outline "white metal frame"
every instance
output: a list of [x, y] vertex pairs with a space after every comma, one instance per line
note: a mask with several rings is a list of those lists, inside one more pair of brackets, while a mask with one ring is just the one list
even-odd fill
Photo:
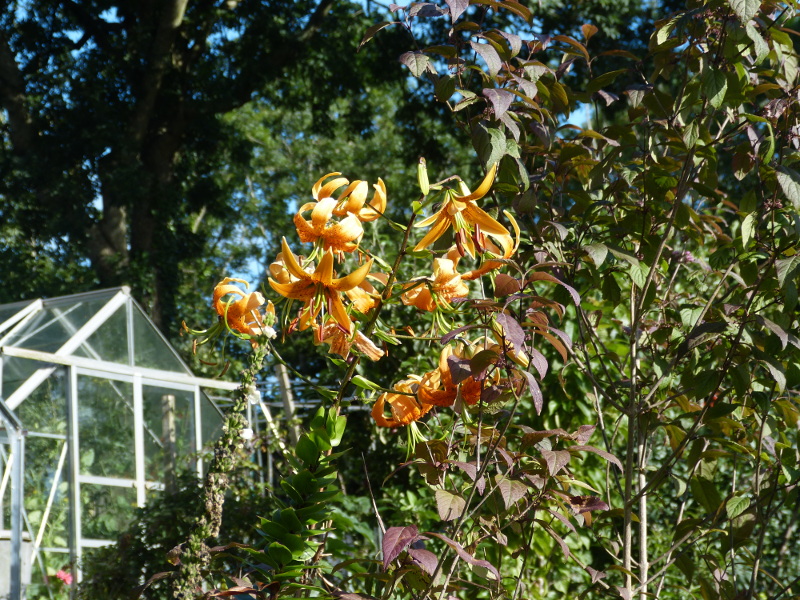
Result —
[[[143, 401], [144, 385], [191, 393], [193, 400], [194, 450], [199, 453], [203, 447], [203, 389], [236, 390], [239, 384], [194, 376], [181, 357], [157, 329], [152, 329], [183, 368], [184, 373], [135, 366], [135, 312], [148, 319], [125, 287], [115, 291], [105, 291], [82, 294], [51, 300], [39, 300], [17, 303], [18, 311], [0, 323], [0, 381], [2, 381], [3, 358], [7, 356], [39, 362], [41, 366], [6, 398], [4, 409], [15, 419], [13, 411], [58, 369], [64, 369], [67, 375], [65, 383], [67, 435], [30, 432], [31, 435], [63, 440], [55, 477], [49, 493], [42, 521], [35, 535], [32, 561], [40, 557], [40, 552], [69, 552], [71, 565], [79, 565], [84, 549], [111, 544], [112, 540], [83, 538], [81, 507], [81, 484], [135, 488], [137, 506], [144, 506], [149, 489], [164, 490], [164, 483], [146, 480], [145, 445], [146, 435], [157, 435], [145, 426]], [[78, 379], [81, 375], [132, 384], [133, 394], [131, 409], [133, 413], [135, 470], [133, 478], [117, 478], [80, 474], [80, 455]], [[121, 342], [128, 345], [128, 364], [106, 362], [89, 346], [88, 351], [90, 358], [72, 355], [79, 347], [88, 345], [88, 339], [124, 305], [126, 312], [126, 339]], [[36, 329], [31, 335], [59, 320], [71, 336], [54, 353], [27, 349], [5, 344], [46, 309], [53, 309], [53, 317]], [[62, 472], [69, 483], [70, 521], [69, 548], [53, 548], [41, 546]], [[106, 299], [102, 307], [79, 327], [74, 326], [58, 308], [84, 301]], [[16, 528], [20, 528], [27, 517], [21, 498], [22, 488], [21, 475], [16, 477], [17, 468], [0, 485], [11, 483], [12, 491], [18, 491]], [[18, 576], [16, 588], [12, 588], [11, 600], [21, 599], [21, 580]], [[12, 572], [19, 571], [19, 550], [12, 560]], [[198, 474], [202, 475], [202, 459], [198, 458], [196, 465]], [[82, 574], [76, 567], [76, 581]], [[222, 415], [215, 403], [210, 405]], [[20, 540], [21, 532], [13, 539]]]

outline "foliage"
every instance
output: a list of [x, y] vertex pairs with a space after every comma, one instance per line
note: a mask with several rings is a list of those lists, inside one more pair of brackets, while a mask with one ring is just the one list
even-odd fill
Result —
[[[552, 36], [536, 31], [536, 16], [522, 3], [450, 0], [394, 7], [396, 18], [367, 29], [362, 45], [400, 28], [415, 42], [399, 59], [469, 135], [486, 174], [473, 191], [449, 170], [431, 182], [425, 160], [418, 163], [416, 200], [393, 213], [391, 188], [330, 174], [321, 177], [294, 210], [299, 239], [310, 246], [307, 256], [295, 255], [287, 239], [268, 269], [282, 335], [313, 337], [338, 373], [333, 387], [306, 376], [321, 405], [297, 446], [284, 450], [286, 473], [273, 495], [280, 508], [255, 525], [263, 540], [239, 549], [246, 573], [222, 582], [204, 558], [183, 564], [178, 581], [190, 580], [210, 597], [516, 598], [609, 597], [781, 598], [798, 595], [797, 521], [799, 340], [797, 303], [800, 190], [795, 33], [796, 2], [697, 1], [657, 22], [646, 51], [600, 47], [602, 29], [591, 23]], [[366, 458], [367, 481], [357, 489], [373, 508], [380, 558], [368, 554], [370, 529], [342, 517], [337, 483], [347, 487], [357, 472], [331, 451], [361, 404], [369, 406], [377, 429], [369, 431], [375, 446], [394, 447], [393, 470], [380, 484]], [[254, 356], [281, 355], [280, 342], [264, 324], [244, 332], [230, 309], [245, 294], [233, 292], [219, 325], [250, 344]], [[259, 296], [248, 323], [272, 324]], [[200, 557], [209, 531], [198, 527], [191, 552]], [[182, 598], [202, 591], [179, 583], [174, 591]], [[221, 496], [210, 485], [205, 494], [217, 510]], [[574, 116], [589, 110], [589, 124]]]

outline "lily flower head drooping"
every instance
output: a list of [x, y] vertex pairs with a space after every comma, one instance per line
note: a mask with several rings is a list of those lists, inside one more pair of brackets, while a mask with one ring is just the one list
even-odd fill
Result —
[[372, 199], [368, 205], [366, 204], [369, 188], [367, 181], [357, 180], [351, 182], [343, 177], [337, 177], [342, 174], [338, 172], [332, 172], [319, 179], [312, 187], [312, 193], [314, 200], [318, 202], [325, 198], [333, 197], [335, 191], [346, 185], [348, 187], [338, 196], [333, 214], [337, 216], [355, 215], [360, 221], [365, 222], [374, 221], [386, 211], [387, 197], [386, 187], [382, 179], [378, 177], [378, 182], [373, 185], [375, 191]]
[[[380, 395], [373, 406], [371, 413], [377, 425], [381, 427], [395, 428], [410, 424], [418, 420], [430, 411], [433, 406], [419, 402], [416, 394], [421, 378], [416, 375], [409, 375], [409, 379], [398, 381], [393, 387], [396, 393], [386, 392]], [[391, 414], [388, 418], [385, 411], [387, 403]]]
[[459, 394], [466, 405], [476, 405], [481, 397], [483, 386], [482, 382], [469, 375], [459, 382], [455, 382], [447, 358], [452, 355], [462, 358], [461, 353], [453, 350], [452, 346], [448, 345], [444, 347], [440, 354], [439, 365], [437, 369], [422, 376], [419, 386], [418, 397], [422, 403], [438, 406], [452, 406]]
[[484, 197], [491, 189], [498, 167], [496, 162], [489, 170], [485, 178], [475, 191], [471, 192], [462, 184], [461, 195], [452, 190], [446, 190], [444, 202], [438, 211], [415, 225], [415, 227], [432, 227], [413, 250], [418, 251], [431, 245], [452, 227], [459, 252], [462, 256], [466, 253], [475, 258], [476, 244], [482, 252], [481, 242], [485, 235], [491, 236], [502, 248], [504, 254], [513, 252], [513, 240], [508, 230], [490, 215], [476, 205], [476, 201]]
[[353, 346], [371, 360], [376, 361], [383, 357], [384, 351], [379, 348], [365, 335], [361, 331], [357, 330], [352, 334], [344, 330], [340, 324], [333, 319], [329, 319], [324, 325], [311, 324], [314, 329], [314, 341], [316, 345], [326, 344], [330, 345], [330, 353], [339, 355], [346, 359], [349, 355]]
[[353, 181], [338, 199], [334, 214], [340, 216], [351, 214], [357, 216], [361, 222], [370, 222], [376, 220], [385, 212], [387, 201], [386, 187], [382, 179], [378, 177], [378, 182], [373, 185], [375, 191], [372, 199], [367, 206], [366, 201], [368, 193], [368, 182], [359, 180]]
[[[363, 228], [357, 216], [350, 214], [339, 221], [333, 220], [332, 216], [337, 203], [335, 199], [327, 197], [314, 202], [304, 204], [294, 217], [294, 223], [301, 241], [309, 243], [320, 243], [324, 252], [330, 250], [337, 253], [352, 252], [358, 247], [357, 241], [363, 234]], [[310, 209], [311, 213], [311, 221], [307, 220], [303, 215]]]
[[450, 301], [456, 298], [464, 298], [468, 296], [470, 290], [462, 280], [462, 276], [456, 269], [460, 256], [456, 247], [452, 247], [445, 258], [435, 258], [433, 262], [433, 274], [432, 278], [422, 277], [414, 278], [404, 285], [404, 290], [401, 299], [404, 304], [416, 306], [419, 310], [431, 312], [438, 307], [447, 309], [451, 308]]
[[331, 250], [325, 251], [313, 272], [302, 268], [283, 237], [282, 242], [282, 254], [283, 264], [288, 274], [289, 281], [280, 281], [270, 277], [268, 281], [273, 290], [287, 298], [299, 300], [304, 303], [303, 312], [306, 320], [315, 320], [324, 307], [329, 315], [347, 331], [351, 331], [352, 323], [343, 304], [340, 293], [353, 289], [365, 279], [372, 265], [371, 259], [363, 264], [350, 274], [340, 278], [334, 278], [334, 258]]

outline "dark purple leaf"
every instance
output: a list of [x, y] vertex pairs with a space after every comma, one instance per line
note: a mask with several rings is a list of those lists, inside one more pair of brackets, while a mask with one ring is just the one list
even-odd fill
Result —
[[631, 592], [628, 588], [624, 588], [620, 586], [615, 586], [618, 592], [623, 600], [631, 600]]
[[471, 376], [470, 361], [466, 359], [463, 359], [455, 355], [451, 355], [447, 357], [447, 363], [452, 379], [453, 383], [457, 385], [466, 379]]
[[760, 315], [756, 315], [756, 319], [761, 325], [769, 330], [778, 337], [784, 351], [789, 341], [789, 333], [772, 321]]
[[543, 521], [536, 519], [535, 521], [541, 524], [545, 530], [559, 545], [563, 553], [565, 558], [569, 559], [570, 555], [569, 549], [566, 543], [548, 524]]
[[373, 38], [376, 33], [385, 28], [391, 25], [396, 24], [396, 22], [382, 22], [374, 25], [368, 28], [364, 36], [359, 44], [357, 51], [359, 51], [369, 40]]
[[429, 67], [430, 60], [428, 56], [420, 52], [405, 52], [399, 57], [399, 61], [408, 67], [411, 73], [415, 77], [420, 77]]
[[406, 8], [397, 4], [391, 3], [389, 6], [389, 10], [390, 12], [394, 12], [405, 9]]
[[501, 456], [505, 462], [507, 467], [512, 467], [514, 463], [514, 458], [503, 448], [498, 446], [495, 451]]
[[507, 509], [516, 504], [520, 499], [524, 497], [528, 490], [527, 486], [520, 481], [510, 480], [501, 474], [494, 476], [498, 492], [502, 497], [505, 508]]
[[498, 358], [497, 352], [490, 350], [482, 350], [473, 356], [469, 361], [472, 377], [477, 380], [481, 380], [485, 377], [485, 373], [489, 366], [490, 366], [496, 362]]
[[473, 481], [475, 481], [478, 471], [476, 463], [470, 463], [458, 461], [449, 461], [449, 465], [450, 464], [454, 465], [465, 472], [469, 477]]
[[597, 426], [591, 425], [581, 425], [578, 429], [573, 435], [573, 439], [580, 444], [585, 444], [591, 437]]
[[476, 559], [471, 555], [459, 544], [453, 540], [442, 534], [431, 532], [425, 534], [441, 539], [443, 541], [455, 551], [461, 559], [472, 565], [482, 567], [493, 573], [498, 580], [500, 580], [500, 574], [496, 568], [486, 560]]
[[541, 352], [535, 348], [531, 347], [529, 350], [530, 361], [539, 374], [540, 379], [544, 379], [548, 371], [549, 366], [547, 360]]
[[486, 88], [482, 90], [483, 96], [487, 98], [492, 105], [495, 114], [495, 118], [501, 119], [508, 110], [515, 97], [512, 93], [502, 89]]
[[563, 450], [559, 451], [541, 450], [541, 454], [547, 465], [549, 474], [553, 476], [557, 475], [570, 461], [572, 455], [567, 451]]
[[[597, 96], [604, 101], [605, 105], [609, 106], [613, 103], [619, 100], [619, 96], [610, 92], [601, 89], [596, 91], [594, 96]], [[608, 141], [613, 145], [619, 146], [619, 143], [612, 140]]]
[[542, 44], [541, 50], [546, 50], [552, 40], [551, 36], [543, 34], [535, 34], [534, 37]]
[[503, 31], [499, 31], [500, 35], [506, 39], [509, 44], [512, 56], [516, 55], [520, 52], [522, 44], [521, 38], [517, 34], [510, 33]]
[[453, 23], [465, 12], [469, 5], [469, 0], [444, 0], [450, 9], [451, 19]]
[[589, 575], [590, 573], [591, 581], [593, 584], [602, 579], [608, 575], [602, 571], [598, 571], [590, 566], [586, 566], [586, 570]]
[[586, 451], [595, 453], [613, 464], [621, 471], [624, 471], [620, 460], [610, 453], [592, 446], [584, 445], [576, 445], [569, 448], [569, 452], [578, 451]]
[[527, 381], [528, 387], [531, 394], [537, 415], [541, 415], [543, 408], [543, 396], [539, 384], [531, 373], [526, 371], [522, 371]]
[[442, 337], [441, 342], [443, 344], [447, 344], [460, 334], [468, 330], [483, 327], [483, 325], [471, 324], [469, 325], [463, 326], [449, 332]]
[[446, 14], [447, 11], [431, 3], [426, 3], [423, 2], [419, 3], [413, 3], [408, 13], [409, 18], [414, 17], [437, 17]]
[[556, 511], [550, 509], [546, 509], [548, 513], [549, 513], [555, 517], [560, 521], [565, 524], [565, 525], [570, 531], [574, 532], [578, 531], [567, 517]]
[[568, 348], [572, 349], [572, 342], [569, 336], [564, 332], [560, 330], [553, 327], [549, 327], [549, 331], [557, 335], [564, 343]]
[[408, 553], [421, 568], [430, 575], [433, 575], [436, 569], [438, 562], [438, 557], [430, 551], [425, 549], [409, 548]]
[[503, 390], [497, 386], [491, 385], [482, 389], [480, 398], [481, 402], [488, 404], [496, 401], [502, 394]]
[[588, 495], [582, 495], [580, 496], [570, 496], [569, 501], [571, 508], [578, 514], [594, 511], [601, 511], [609, 510], [609, 506], [599, 498]]
[[[538, 281], [543, 280], [552, 282], [562, 286], [567, 290], [576, 306], [579, 306], [581, 301], [579, 293], [571, 286], [560, 279], [550, 274], [539, 271], [535, 271], [530, 277], [529, 281]], [[559, 224], [553, 223], [554, 226]]]
[[493, 77], [498, 73], [502, 65], [502, 62], [498, 53], [490, 44], [480, 44], [476, 42], [469, 42], [474, 51], [481, 56], [486, 63], [488, 68], [489, 75]]
[[[515, 141], [519, 143], [521, 132], [519, 126], [515, 120], [509, 115], [514, 113], [505, 113], [501, 119], [501, 121], [511, 133]], [[498, 284], [495, 280], [495, 286]]]
[[519, 86], [522, 91], [522, 93], [533, 100], [538, 93], [538, 89], [535, 83], [521, 77], [517, 75], [512, 75], [513, 78]]
[[516, 352], [524, 351], [525, 345], [525, 332], [516, 320], [506, 313], [496, 313], [495, 320], [501, 327], [503, 331], [503, 335], [506, 340], [510, 342]]
[[444, 521], [449, 521], [454, 520], [462, 515], [466, 507], [466, 501], [462, 497], [445, 490], [437, 489], [435, 493], [437, 508], [440, 518]]
[[414, 525], [401, 527], [392, 527], [387, 530], [384, 536], [382, 545], [384, 570], [387, 570], [389, 566], [419, 535], [418, 528]]

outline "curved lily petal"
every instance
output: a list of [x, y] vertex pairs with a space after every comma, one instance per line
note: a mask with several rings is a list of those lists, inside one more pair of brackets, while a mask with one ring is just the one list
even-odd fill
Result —
[[310, 276], [299, 264], [295, 256], [292, 252], [284, 236], [282, 239], [282, 251], [284, 264], [290, 275], [302, 280], [309, 280]]
[[370, 259], [350, 274], [344, 277], [332, 280], [328, 286], [332, 289], [343, 292], [345, 292], [355, 287], [364, 281], [371, 268], [373, 263], [373, 259]]
[[496, 175], [499, 163], [494, 163], [487, 173], [483, 181], [475, 191], [468, 195], [459, 198], [462, 202], [473, 201], [482, 198], [490, 191]]
[[325, 175], [318, 180], [312, 187], [312, 194], [315, 199], [319, 199], [319, 192], [325, 180], [330, 177], [337, 176], [341, 174], [340, 172], [333, 172]]
[[320, 188], [318, 189], [317, 193], [314, 197], [319, 200], [332, 196], [333, 192], [337, 189], [345, 185], [349, 185], [349, 180], [345, 178], [338, 178], [326, 183]]

